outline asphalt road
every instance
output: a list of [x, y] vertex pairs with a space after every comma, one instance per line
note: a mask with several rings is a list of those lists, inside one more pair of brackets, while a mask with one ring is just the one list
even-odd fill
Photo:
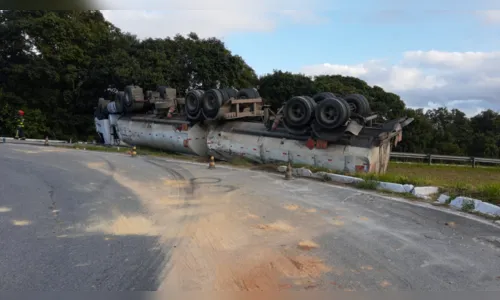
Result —
[[0, 283], [0, 290], [72, 291], [121, 290], [197, 291], [202, 290], [354, 290], [358, 291], [387, 290], [500, 290], [500, 228], [487, 221], [423, 204], [400, 200], [329, 184], [300, 179], [285, 182], [281, 175], [220, 167], [209, 171], [205, 165], [147, 157], [129, 157], [125, 155], [13, 144], [0, 144]]

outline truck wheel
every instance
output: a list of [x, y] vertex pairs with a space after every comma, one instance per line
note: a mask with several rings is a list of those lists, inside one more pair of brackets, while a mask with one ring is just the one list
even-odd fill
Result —
[[123, 112], [127, 112], [127, 108], [128, 108], [125, 103], [126, 99], [125, 98], [125, 92], [123, 91], [119, 91], [116, 95], [115, 101], [122, 107], [123, 111]]
[[226, 88], [224, 89], [223, 89], [227, 94], [229, 98], [233, 98], [236, 99], [238, 94], [238, 90], [234, 88]]
[[286, 102], [283, 111], [284, 117], [288, 125], [292, 127], [298, 127], [307, 126], [311, 120], [313, 116], [314, 112], [314, 106], [310, 100], [303, 96], [297, 96], [292, 98]]
[[317, 104], [325, 99], [330, 98], [336, 98], [336, 95], [330, 92], [320, 92], [312, 97]]
[[222, 104], [226, 103], [230, 98], [229, 94], [228, 93], [227, 89], [219, 89], [217, 90], [221, 93], [222, 97]]
[[346, 121], [350, 119], [352, 113], [350, 109], [351, 108], [349, 104], [348, 105], [347, 101], [340, 97], [337, 97], [338, 101], [339, 99], [341, 103], [345, 106], [347, 114], [346, 119], [343, 123], [348, 122]]
[[[311, 97], [307, 96], [302, 96], [305, 98], [309, 101], [312, 106], [313, 110], [316, 108], [317, 104], [315, 100]], [[313, 116], [314, 118], [314, 114], [313, 112]]]
[[323, 128], [328, 129], [334, 129], [344, 124], [348, 119], [350, 114], [349, 113], [345, 103], [342, 99], [336, 98], [327, 98], [320, 102], [317, 107], [315, 111], [316, 122]]
[[186, 94], [185, 101], [185, 107], [186, 113], [188, 116], [192, 118], [198, 116], [200, 112], [202, 104], [203, 94], [204, 96], [204, 91], [200, 90], [191, 90]]
[[167, 86], [158, 86], [157, 91], [158, 93], [159, 91], [160, 98], [165, 99], [166, 89], [167, 88], [169, 87]]
[[258, 92], [255, 88], [245, 88], [238, 91], [237, 95], [237, 99], [248, 99], [259, 98], [260, 96]]
[[130, 107], [133, 105], [134, 101], [132, 90], [133, 86], [126, 86], [124, 92], [124, 103], [126, 107]]
[[207, 119], [211, 119], [216, 117], [218, 113], [220, 108], [224, 102], [224, 98], [223, 94], [220, 90], [216, 89], [213, 89], [206, 91], [203, 96], [203, 114]]
[[351, 112], [364, 116], [365, 116], [370, 113], [370, 106], [368, 101], [363, 95], [357, 94], [349, 94], [342, 98], [348, 103]]

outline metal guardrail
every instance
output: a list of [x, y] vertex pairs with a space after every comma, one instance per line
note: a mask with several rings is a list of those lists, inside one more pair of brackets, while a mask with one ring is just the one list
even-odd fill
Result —
[[[43, 139], [27, 139], [23, 140], [17, 139], [17, 140], [13, 138], [9, 137], [0, 137], [0, 142], [14, 142], [18, 141], [23, 142], [28, 142], [43, 143], [46, 141]], [[59, 140], [49, 140], [50, 144], [51, 143], [61, 144], [68, 143], [67, 141]]]
[[449, 161], [466, 162], [471, 163], [474, 168], [477, 163], [500, 164], [500, 159], [486, 158], [474, 157], [458, 156], [454, 156], [431, 154], [405, 153], [396, 152], [391, 152], [390, 157], [393, 158], [401, 158], [420, 159], [424, 160], [431, 164], [433, 160]]

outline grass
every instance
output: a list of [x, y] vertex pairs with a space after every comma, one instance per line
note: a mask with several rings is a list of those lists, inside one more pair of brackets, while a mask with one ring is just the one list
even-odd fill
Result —
[[462, 196], [474, 198], [499, 205], [500, 203], [500, 167], [491, 167], [479, 166], [473, 169], [471, 166], [449, 165], [430, 165], [422, 163], [408, 163], [390, 162], [386, 174], [381, 175], [361, 173], [355, 174], [351, 174], [343, 172], [338, 172], [319, 167], [311, 167], [304, 165], [294, 165], [294, 167], [305, 167], [310, 169], [314, 172], [326, 172], [359, 177], [365, 179], [365, 182], [357, 184], [357, 188], [376, 190], [376, 181], [390, 182], [404, 184], [411, 184], [415, 186], [439, 186], [442, 193], [448, 193], [451, 197]]
[[386, 174], [380, 177], [399, 178], [417, 186], [430, 185], [441, 187], [442, 192], [446, 192], [451, 196], [465, 196], [478, 199], [496, 204], [500, 204], [500, 167], [478, 167], [474, 168], [467, 166], [445, 165], [435, 165], [408, 163], [401, 163], [391, 162], [389, 166]]
[[355, 184], [356, 187], [361, 189], [372, 190], [376, 190], [378, 185], [378, 182], [373, 180], [364, 180], [366, 181], [362, 181]]

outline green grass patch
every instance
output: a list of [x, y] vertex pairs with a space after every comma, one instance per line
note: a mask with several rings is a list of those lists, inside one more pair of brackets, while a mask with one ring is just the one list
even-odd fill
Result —
[[256, 165], [256, 163], [245, 157], [238, 156], [233, 158], [229, 161], [231, 165], [246, 167], [252, 167]]
[[355, 184], [356, 187], [361, 189], [370, 190], [376, 190], [378, 185], [378, 182], [373, 180], [363, 180], [365, 181], [361, 181]]
[[473, 201], [464, 201], [462, 206], [461, 210], [465, 212], [470, 212], [474, 210], [475, 209], [475, 205]]
[[417, 186], [429, 185], [438, 186], [443, 193], [448, 193], [451, 197], [462, 196], [474, 198], [496, 204], [500, 204], [500, 167], [486, 167], [482, 166], [474, 168], [469, 166], [449, 165], [433, 165], [413, 163], [405, 163], [391, 162], [388, 167], [387, 173], [380, 177], [393, 177], [404, 176], [404, 181], [408, 180], [408, 182]]

